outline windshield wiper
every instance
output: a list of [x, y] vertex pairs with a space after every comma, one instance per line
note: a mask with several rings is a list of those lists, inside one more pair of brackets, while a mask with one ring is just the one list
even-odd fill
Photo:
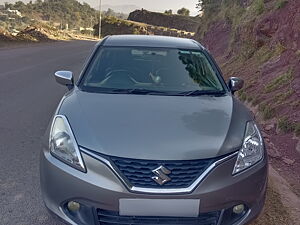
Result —
[[188, 91], [179, 93], [185, 96], [195, 96], [206, 95], [221, 96], [225, 94], [226, 93], [225, 91], [215, 90], [195, 90], [191, 91]]
[[100, 91], [101, 93], [118, 94], [129, 94], [146, 95], [168, 95], [168, 93], [161, 91], [152, 90], [144, 89], [130, 89], [112, 88], [101, 88]]
[[152, 90], [144, 89], [132, 89], [130, 90], [129, 88], [128, 93], [133, 94], [149, 95], [167, 95], [169, 94], [163, 91]]

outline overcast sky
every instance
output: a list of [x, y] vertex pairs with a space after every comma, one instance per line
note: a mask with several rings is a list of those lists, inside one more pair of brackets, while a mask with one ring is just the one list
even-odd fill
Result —
[[[171, 9], [176, 10], [183, 7], [189, 8], [192, 11], [196, 11], [195, 7], [198, 1], [199, 0], [102, 0], [103, 4], [120, 5], [131, 4], [135, 5], [151, 10], [160, 10]], [[97, 0], [87, 0], [87, 2], [97, 2]]]
[[[158, 11], [163, 11], [166, 9], [172, 9], [173, 11], [177, 11], [177, 9], [184, 7], [188, 8], [193, 13], [191, 14], [195, 14], [197, 11], [195, 7], [198, 1], [199, 0], [102, 0], [102, 4], [115, 5], [135, 5], [149, 10]], [[94, 6], [98, 5], [99, 0], [82, 0]], [[5, 2], [14, 2], [17, 0], [0, 0], [0, 4], [2, 4]], [[24, 2], [28, 2], [30, 0], [24, 0]]]

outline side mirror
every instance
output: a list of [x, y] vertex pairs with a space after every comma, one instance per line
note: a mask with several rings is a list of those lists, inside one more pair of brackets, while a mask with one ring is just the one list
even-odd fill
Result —
[[73, 74], [71, 71], [59, 71], [55, 72], [55, 79], [57, 83], [67, 86], [72, 86], [74, 85], [74, 81]]
[[233, 93], [243, 88], [244, 84], [244, 81], [241, 79], [237, 77], [230, 77], [228, 84], [229, 87], [232, 93]]

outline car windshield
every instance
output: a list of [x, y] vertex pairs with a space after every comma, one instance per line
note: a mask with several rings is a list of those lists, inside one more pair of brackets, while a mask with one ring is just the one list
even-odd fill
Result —
[[95, 92], [121, 94], [135, 94], [180, 95], [187, 95], [185, 96], [208, 94], [224, 94], [225, 90], [219, 79], [216, 71], [204, 53], [199, 50], [190, 50], [157, 48], [115, 47], [101, 47], [95, 55], [80, 83], [79, 87], [84, 91]]

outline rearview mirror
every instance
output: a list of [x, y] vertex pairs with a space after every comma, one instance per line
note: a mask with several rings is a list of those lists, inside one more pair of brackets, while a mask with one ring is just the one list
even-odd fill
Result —
[[70, 71], [59, 71], [55, 72], [55, 79], [57, 83], [67, 86], [73, 86], [74, 82], [73, 77], [73, 73]]
[[229, 87], [232, 93], [233, 93], [237, 91], [242, 89], [244, 85], [244, 81], [241, 79], [237, 77], [230, 77], [228, 84]]

